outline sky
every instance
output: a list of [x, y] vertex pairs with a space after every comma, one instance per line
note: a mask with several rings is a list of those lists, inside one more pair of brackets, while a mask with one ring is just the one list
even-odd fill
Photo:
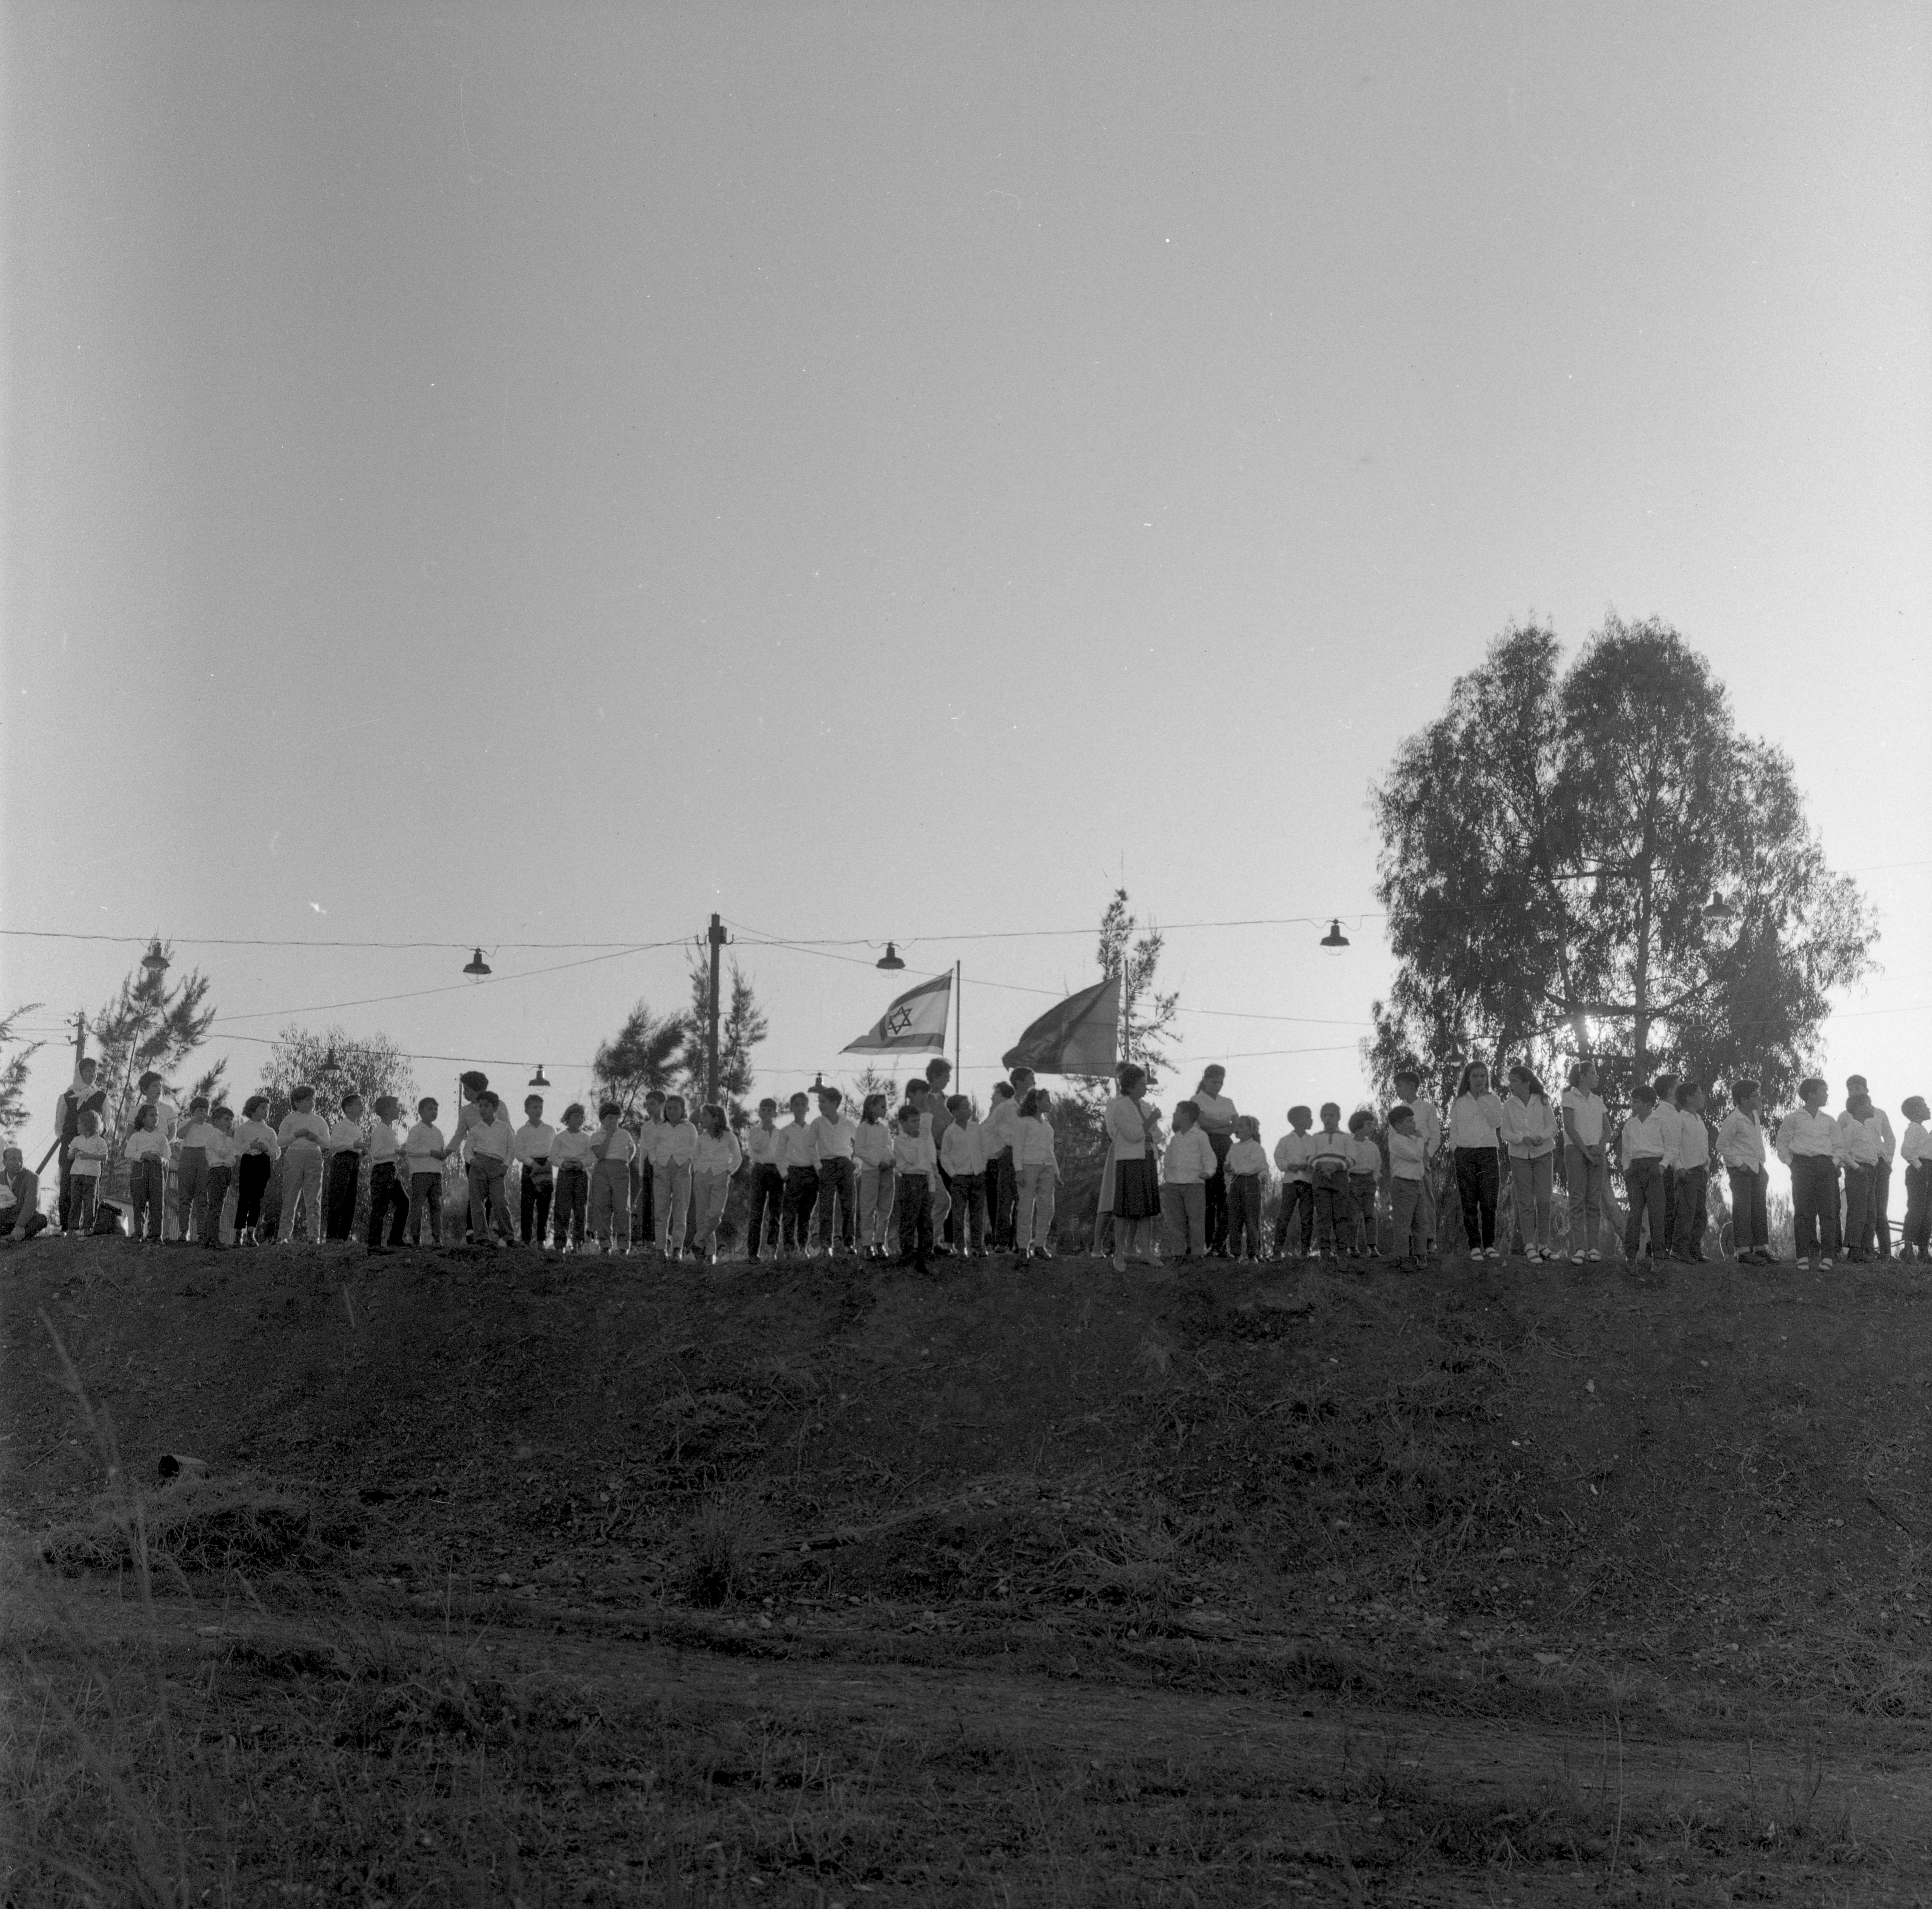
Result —
[[[1358, 1043], [1392, 971], [1376, 902], [1371, 783], [1512, 620], [1546, 618], [1573, 650], [1615, 610], [1675, 625], [1728, 683], [1740, 725], [1787, 751], [1833, 866], [1855, 872], [1881, 917], [1880, 972], [1836, 1004], [1820, 1057], [1834, 1077], [1861, 1067], [1885, 1105], [1932, 1088], [1932, 830], [1926, 824], [1932, 668], [1932, 64], [1924, 10], [1908, 5], [100, 6], [62, 0], [0, 14], [4, 102], [0, 737], [0, 1000], [40, 1028], [106, 1001], [151, 932], [209, 976], [231, 1083], [244, 1091], [284, 1023], [383, 1032], [411, 1052], [425, 1091], [470, 1062], [514, 1085], [539, 1061], [563, 1099], [633, 1002], [681, 1007], [692, 943], [717, 911], [770, 1019], [760, 1092], [851, 1074], [839, 1051], [919, 975], [962, 963], [965, 1085], [980, 1094], [1024, 1022], [1094, 975], [1093, 926], [1114, 886], [1169, 935], [1161, 977], [1182, 998], [1170, 1099], [1214, 1059], [1271, 1139], [1288, 1102], [1362, 1096]], [[67, 1058], [36, 1057], [28, 1148], [44, 1148]], [[872, 966], [889, 936], [909, 964], [897, 981]]]

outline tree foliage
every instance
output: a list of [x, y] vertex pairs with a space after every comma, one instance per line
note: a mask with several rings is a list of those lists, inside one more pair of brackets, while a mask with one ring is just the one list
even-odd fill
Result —
[[39, 1011], [42, 1004], [31, 1003], [16, 1008], [0, 1021], [0, 1054], [5, 1055], [0, 1064], [0, 1137], [10, 1142], [28, 1118], [25, 1102], [26, 1086], [32, 1058], [45, 1043], [39, 1040], [28, 1040], [17, 1031], [17, 1023], [25, 1016]]
[[304, 1083], [316, 1090], [316, 1112], [329, 1121], [340, 1115], [343, 1100], [351, 1091], [361, 1094], [371, 1107], [378, 1095], [392, 1094], [412, 1113], [418, 1094], [410, 1061], [385, 1034], [353, 1037], [338, 1025], [314, 1031], [291, 1025], [281, 1029], [261, 1070], [259, 1091], [268, 1097], [270, 1123], [278, 1123], [290, 1110], [291, 1091]]
[[[752, 1093], [755, 1079], [752, 1051], [767, 1037], [769, 1023], [757, 1003], [754, 991], [734, 959], [730, 963], [728, 1000], [721, 1004], [718, 1091], [735, 1125], [740, 1120], [742, 1100]], [[708, 957], [692, 962], [689, 971], [692, 1006], [686, 1020], [684, 1050], [677, 1067], [687, 1095], [694, 1104], [703, 1097], [706, 1085], [710, 992]]]
[[[137, 965], [123, 981], [114, 999], [92, 1016], [91, 1025], [100, 1064], [96, 1085], [106, 1091], [104, 1130], [111, 1145], [118, 1142], [139, 1097], [139, 1078], [147, 1071], [160, 1073], [171, 1097], [180, 1101], [200, 1094], [214, 1094], [225, 1073], [226, 1062], [219, 1062], [183, 1086], [176, 1078], [184, 1062], [203, 1044], [215, 1017], [208, 998], [210, 982], [196, 969], [171, 981], [173, 967], [156, 971]], [[164, 944], [164, 953], [172, 956], [172, 944]]]
[[[1554, 633], [1535, 626], [1507, 629], [1478, 668], [1456, 681], [1444, 714], [1403, 743], [1372, 799], [1382, 839], [1378, 894], [1388, 912], [1397, 974], [1388, 1001], [1376, 1003], [1369, 1065], [1384, 1088], [1400, 1060], [1414, 1057], [1442, 1080], [1456, 1052], [1500, 1064], [1520, 1055], [1548, 1071], [1583, 1053], [1596, 1058], [1614, 1094], [1664, 1066], [1708, 1082], [1751, 1071], [1779, 1098], [1804, 1070], [1828, 1007], [1828, 993], [1868, 974], [1876, 929], [1856, 884], [1828, 869], [1784, 754], [1737, 731], [1725, 691], [1704, 659], [1661, 622], [1628, 624], [1612, 614], [1565, 671]], [[1714, 891], [1735, 911], [1726, 923], [1705, 919]]]
[[629, 1113], [652, 1088], [673, 1091], [680, 1083], [688, 1051], [689, 1031], [686, 1017], [681, 1015], [655, 1016], [641, 998], [630, 1011], [616, 1035], [598, 1046], [591, 1064], [591, 1073], [601, 1091]]
[[1160, 1070], [1168, 1064], [1166, 1051], [1178, 1004], [1178, 992], [1161, 993], [1155, 983], [1165, 939], [1156, 928], [1136, 935], [1140, 923], [1130, 908], [1127, 890], [1118, 888], [1103, 911], [1096, 957], [1104, 975], [1120, 974], [1122, 980], [1122, 1024], [1119, 1051], [1123, 1061], [1132, 1061], [1148, 1069], [1150, 1087], [1157, 1083]]

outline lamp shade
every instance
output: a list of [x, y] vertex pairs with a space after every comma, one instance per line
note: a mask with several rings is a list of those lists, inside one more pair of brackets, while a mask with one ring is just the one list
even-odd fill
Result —
[[906, 966], [902, 959], [897, 956], [894, 944], [889, 940], [885, 955], [874, 964], [878, 968], [890, 971], [899, 971]]
[[141, 959], [141, 965], [148, 972], [158, 974], [166, 971], [170, 965], [168, 957], [163, 951], [158, 937], [152, 940], [148, 950]]
[[1334, 953], [1351, 946], [1348, 938], [1342, 932], [1338, 919], [1331, 919], [1328, 932], [1322, 938], [1320, 946]]
[[474, 950], [472, 960], [465, 965], [463, 971], [466, 974], [474, 976], [488, 976], [493, 971], [490, 966], [484, 962], [479, 947]]
[[542, 1064], [539, 1063], [535, 1072], [526, 1085], [532, 1088], [547, 1088], [551, 1085], [544, 1074]]

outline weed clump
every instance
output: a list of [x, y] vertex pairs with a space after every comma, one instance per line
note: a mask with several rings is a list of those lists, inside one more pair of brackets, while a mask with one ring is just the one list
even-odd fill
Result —
[[232, 1569], [254, 1571], [281, 1568], [299, 1559], [310, 1541], [313, 1515], [308, 1504], [283, 1491], [244, 1478], [184, 1483], [141, 1498], [132, 1517], [128, 1505], [118, 1496], [101, 1500], [86, 1520], [52, 1528], [41, 1541], [44, 1559], [67, 1575], [135, 1566], [138, 1546], [144, 1546], [148, 1563], [166, 1559], [185, 1573]]

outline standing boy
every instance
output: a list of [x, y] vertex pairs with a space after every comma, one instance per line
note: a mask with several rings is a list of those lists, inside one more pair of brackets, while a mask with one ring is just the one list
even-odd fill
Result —
[[507, 1169], [514, 1148], [514, 1133], [501, 1114], [501, 1098], [488, 1089], [478, 1095], [476, 1105], [478, 1118], [471, 1121], [464, 1139], [470, 1197], [470, 1226], [472, 1235], [478, 1242], [494, 1246], [490, 1229], [494, 1224], [496, 1238], [513, 1244], [516, 1236], [508, 1215], [506, 1190]]
[[554, 1188], [552, 1155], [556, 1131], [542, 1120], [544, 1103], [540, 1096], [532, 1094], [524, 1101], [525, 1122], [517, 1130], [514, 1141], [514, 1157], [520, 1164], [519, 1228], [522, 1244], [542, 1247], [545, 1241]]
[[1411, 1107], [1417, 1131], [1424, 1145], [1424, 1169], [1421, 1197], [1426, 1243], [1426, 1256], [1432, 1258], [1436, 1252], [1437, 1220], [1434, 1184], [1435, 1163], [1442, 1144], [1443, 1127], [1440, 1115], [1430, 1100], [1420, 1094], [1420, 1074], [1413, 1066], [1404, 1065], [1396, 1072], [1394, 1082], [1399, 1100]]
[[[369, 1136], [368, 1156], [370, 1163], [369, 1205], [365, 1237], [367, 1253], [371, 1256], [394, 1252], [403, 1242], [410, 1200], [402, 1177], [402, 1149], [394, 1124], [401, 1108], [394, 1095], [379, 1094], [374, 1104], [374, 1121]], [[386, 1218], [389, 1226], [386, 1245], [382, 1238]]]
[[406, 1225], [410, 1245], [420, 1248], [425, 1214], [433, 1247], [440, 1248], [443, 1172], [447, 1154], [444, 1137], [436, 1122], [440, 1109], [436, 1099], [425, 1097], [418, 1103], [418, 1121], [410, 1130], [404, 1142], [404, 1160], [409, 1172], [410, 1196]]
[[658, 1249], [667, 1259], [676, 1259], [684, 1255], [692, 1206], [692, 1178], [698, 1150], [698, 1135], [695, 1124], [688, 1118], [686, 1103], [681, 1096], [672, 1095], [664, 1102], [662, 1121], [654, 1130], [653, 1196]]
[[[816, 1196], [819, 1242], [830, 1256], [842, 1245], [848, 1255], [854, 1250], [855, 1232], [854, 1157], [855, 1123], [843, 1116], [842, 1091], [828, 1085], [819, 1091], [820, 1114], [812, 1123], [818, 1181]], [[833, 1232], [835, 1201], [837, 1205], [838, 1230], [836, 1242]]]
[[277, 1136], [283, 1162], [282, 1198], [278, 1242], [284, 1246], [292, 1241], [298, 1210], [304, 1213], [310, 1244], [319, 1244], [321, 1236], [321, 1199], [323, 1151], [329, 1139], [329, 1127], [314, 1111], [315, 1090], [306, 1084], [296, 1086], [290, 1096], [290, 1111], [280, 1123]]
[[955, 1250], [963, 1258], [985, 1250], [984, 1162], [979, 1122], [971, 1118], [971, 1102], [963, 1094], [952, 1096], [947, 1103], [948, 1122], [940, 1138], [939, 1158], [956, 1220]]
[[599, 1130], [590, 1142], [592, 1166], [590, 1190], [589, 1223], [592, 1238], [604, 1253], [629, 1253], [632, 1235], [630, 1210], [631, 1165], [638, 1151], [635, 1140], [620, 1124], [622, 1109], [615, 1102], [605, 1101], [599, 1106]]
[[780, 1130], [776, 1151], [785, 1172], [785, 1188], [782, 1214], [780, 1257], [788, 1259], [795, 1252], [812, 1257], [810, 1223], [818, 1187], [817, 1137], [809, 1125], [810, 1101], [806, 1094], [796, 1091], [788, 1100], [790, 1122]]
[[1732, 1108], [1718, 1127], [1718, 1149], [1728, 1177], [1733, 1219], [1733, 1251], [1740, 1264], [1772, 1264], [1767, 1205], [1768, 1179], [1764, 1135], [1758, 1120], [1759, 1082], [1748, 1079], [1734, 1082], [1732, 1091]]
[[1388, 1118], [1390, 1201], [1394, 1233], [1392, 1249], [1403, 1271], [1418, 1271], [1427, 1248], [1424, 1193], [1427, 1164], [1426, 1145], [1418, 1130], [1414, 1110], [1404, 1102], [1391, 1107]]
[[926, 1097], [922, 1093], [916, 1100], [910, 1095], [901, 1110], [893, 1139], [892, 1158], [898, 1211], [901, 1266], [910, 1265], [920, 1273], [930, 1272], [934, 1243], [931, 1209], [939, 1170], [931, 1136], [925, 1129], [920, 1103]]
[[1662, 1251], [1666, 1235], [1664, 1159], [1671, 1139], [1658, 1115], [1658, 1099], [1654, 1088], [1641, 1083], [1633, 1091], [1633, 1111], [1624, 1123], [1622, 1136], [1622, 1166], [1624, 1178], [1628, 1210], [1624, 1249], [1626, 1260], [1635, 1262], [1646, 1219], [1649, 1226], [1646, 1256], [1653, 1259]]
[[1676, 1196], [1678, 1216], [1672, 1235], [1675, 1257], [1695, 1264], [1705, 1262], [1704, 1238], [1707, 1222], [1707, 1190], [1710, 1154], [1708, 1128], [1704, 1117], [1705, 1097], [1700, 1085], [1686, 1080], [1678, 1087]]
[[364, 1103], [359, 1094], [351, 1091], [342, 1100], [340, 1116], [328, 1128], [325, 1198], [325, 1239], [334, 1244], [352, 1240], [362, 1160], [368, 1144], [362, 1129]]
[[176, 1131], [176, 1191], [177, 1230], [171, 1243], [187, 1246], [195, 1243], [197, 1220], [207, 1229], [210, 1144], [218, 1136], [209, 1116], [209, 1102], [206, 1096], [195, 1096], [190, 1101], [187, 1115]]
[[991, 1091], [989, 1110], [982, 1127], [982, 1144], [986, 1154], [986, 1182], [990, 1246], [995, 1252], [1011, 1250], [1013, 1221], [1017, 1205], [1017, 1177], [1015, 1146], [1018, 1137], [1018, 1097], [1033, 1085], [1031, 1070], [1016, 1068], [1010, 1080], [995, 1082]]
[[1822, 1079], [1813, 1076], [1800, 1082], [1801, 1104], [1780, 1120], [1776, 1133], [1777, 1152], [1790, 1171], [1796, 1258], [1804, 1258], [1812, 1269], [1830, 1268], [1840, 1248], [1838, 1167], [1840, 1143], [1837, 1121], [1823, 1110], [1828, 1090]]
[[1312, 1192], [1316, 1242], [1324, 1259], [1340, 1259], [1346, 1238], [1352, 1247], [1353, 1227], [1348, 1222], [1352, 1205], [1349, 1175], [1353, 1157], [1351, 1137], [1341, 1130], [1340, 1104], [1329, 1102], [1321, 1107], [1322, 1127], [1311, 1139], [1310, 1170]]
[[1373, 1116], [1366, 1109], [1359, 1109], [1349, 1118], [1350, 1151], [1350, 1189], [1357, 1248], [1371, 1259], [1378, 1259], [1377, 1198], [1382, 1167], [1382, 1153], [1372, 1134]]
[[1250, 1115], [1237, 1115], [1232, 1131], [1234, 1136], [1224, 1165], [1228, 1188], [1226, 1255], [1234, 1262], [1257, 1262], [1264, 1257], [1261, 1213], [1268, 1176], [1268, 1156], [1261, 1141], [1258, 1120]]
[[748, 1259], [756, 1261], [767, 1244], [776, 1252], [784, 1196], [784, 1168], [781, 1157], [776, 1100], [768, 1097], [759, 1101], [757, 1121], [747, 1135], [746, 1149], [751, 1163], [748, 1214], [746, 1234]]
[[[57, 1220], [62, 1231], [85, 1232], [86, 1227], [70, 1220], [72, 1144], [82, 1131], [81, 1115], [90, 1111], [96, 1116], [95, 1135], [99, 1136], [104, 1121], [105, 1089], [97, 1085], [98, 1064], [94, 1056], [86, 1056], [77, 1061], [74, 1079], [58, 1099], [54, 1126], [61, 1145]], [[88, 1176], [94, 1183], [88, 1191], [98, 1198], [100, 1175], [98, 1171]]]
[[583, 1250], [591, 1175], [596, 1163], [591, 1135], [584, 1130], [585, 1108], [574, 1102], [564, 1110], [562, 1129], [554, 1138], [550, 1154], [554, 1180], [554, 1245], [559, 1250]]
[[1297, 1105], [1287, 1110], [1292, 1130], [1275, 1144], [1274, 1163], [1282, 1176], [1281, 1205], [1276, 1232], [1276, 1258], [1280, 1261], [1307, 1254], [1312, 1239], [1314, 1210], [1312, 1166], [1315, 1149], [1310, 1132], [1312, 1115], [1306, 1105]]
[[[1880, 1156], [1875, 1169], [1872, 1191], [1873, 1213], [1878, 1258], [1888, 1260], [1892, 1256], [1892, 1235], [1888, 1212], [1889, 1188], [1893, 1163], [1899, 1148], [1888, 1116], [1882, 1107], [1874, 1104], [1870, 1119], [1875, 1123], [1880, 1143]], [[1868, 1081], [1862, 1074], [1847, 1077], [1846, 1093], [1869, 1096]]]

